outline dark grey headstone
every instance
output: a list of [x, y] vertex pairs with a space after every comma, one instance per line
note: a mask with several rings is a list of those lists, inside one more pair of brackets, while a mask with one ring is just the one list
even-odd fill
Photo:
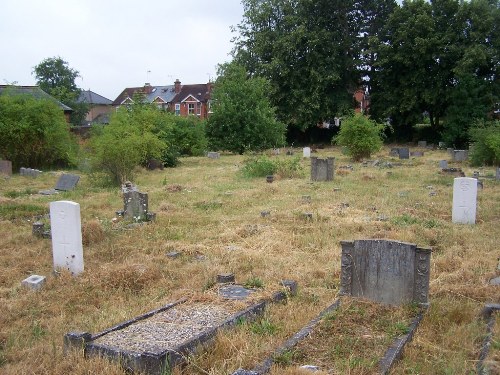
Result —
[[0, 174], [5, 174], [9, 176], [13, 175], [12, 174], [12, 162], [8, 160], [0, 160]]
[[399, 153], [399, 159], [409, 159], [410, 155], [410, 153], [409, 148], [408, 148], [403, 147], [398, 149]]
[[311, 157], [311, 181], [329, 181], [333, 180], [334, 176], [334, 162], [335, 158], [329, 157], [326, 159], [320, 159], [316, 157]]
[[453, 153], [453, 160], [456, 161], [464, 161], [468, 159], [468, 150], [454, 150]]
[[496, 180], [500, 180], [500, 167], [497, 167], [496, 170]]
[[148, 194], [135, 191], [128, 191], [123, 194], [124, 204], [124, 218], [136, 222], [148, 221]]
[[80, 176], [71, 174], [62, 174], [59, 178], [56, 184], [55, 188], [56, 190], [65, 191], [69, 191], [73, 190], [76, 186], [80, 178]]
[[430, 249], [419, 248], [414, 244], [385, 240], [358, 240], [354, 241], [341, 241], [342, 248], [341, 267], [341, 294], [366, 298], [381, 303], [393, 305], [399, 305], [412, 302], [427, 304], [428, 300], [430, 261]]

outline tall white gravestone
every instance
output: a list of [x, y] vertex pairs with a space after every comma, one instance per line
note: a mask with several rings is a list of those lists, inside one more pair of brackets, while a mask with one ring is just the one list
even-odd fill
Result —
[[74, 277], [84, 271], [84, 266], [81, 227], [80, 208], [80, 204], [70, 201], [58, 201], [50, 203], [50, 212], [52, 241], [54, 269], [68, 269]]
[[460, 177], [462, 178], [454, 178], [453, 193], [452, 221], [453, 223], [468, 224], [475, 224], [476, 218], [477, 188], [477, 180], [473, 178]]
[[307, 147], [303, 148], [303, 157], [305, 158], [309, 158], [311, 155], [311, 149], [310, 147]]

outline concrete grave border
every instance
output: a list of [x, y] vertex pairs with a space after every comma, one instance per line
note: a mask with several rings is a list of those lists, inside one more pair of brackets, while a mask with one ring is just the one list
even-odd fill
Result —
[[495, 312], [500, 312], [500, 304], [486, 304], [484, 308], [481, 312], [481, 317], [485, 320], [486, 324], [486, 334], [482, 344], [476, 368], [478, 375], [485, 375], [489, 373], [487, 368], [484, 363], [488, 356], [491, 345], [492, 338], [493, 334], [493, 330], [495, 323]]

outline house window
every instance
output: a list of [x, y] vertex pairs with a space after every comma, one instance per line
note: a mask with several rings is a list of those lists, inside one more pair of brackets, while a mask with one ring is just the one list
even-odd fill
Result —
[[180, 103], [176, 103], [175, 106], [175, 115], [179, 116], [180, 114]]
[[188, 114], [194, 114], [195, 112], [195, 103], [188, 103]]
[[200, 103], [198, 103], [197, 108], [197, 115], [200, 116], [201, 116], [201, 114], [202, 104]]

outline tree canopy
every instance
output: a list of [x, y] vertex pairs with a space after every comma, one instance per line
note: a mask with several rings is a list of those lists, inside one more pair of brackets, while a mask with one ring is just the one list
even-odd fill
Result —
[[215, 84], [212, 96], [212, 113], [207, 122], [206, 131], [209, 144], [213, 149], [230, 151], [242, 154], [246, 151], [261, 150], [272, 147], [281, 147], [284, 143], [285, 126], [276, 120], [275, 110], [270, 104], [267, 95], [269, 88], [269, 84], [264, 78], [254, 77], [249, 77], [244, 67], [233, 62], [219, 67], [219, 76]]

